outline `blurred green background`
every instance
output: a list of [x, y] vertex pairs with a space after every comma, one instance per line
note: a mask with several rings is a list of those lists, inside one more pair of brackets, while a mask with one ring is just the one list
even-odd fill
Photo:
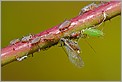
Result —
[[[85, 64], [84, 68], [80, 68], [80, 69], [76, 67], [68, 60], [67, 56], [61, 47], [55, 46], [45, 51], [37, 52], [34, 55], [34, 57], [29, 57], [21, 62], [13, 62], [1, 68], [2, 74], [2, 80], [26, 80], [24, 81], [31, 80], [62, 80], [88, 80], [86, 81], [93, 80], [120, 80], [120, 60], [120, 50], [120, 33], [121, 25], [120, 27], [121, 20], [120, 16], [118, 16], [113, 18], [112, 17], [111, 21], [107, 21], [101, 25], [99, 29], [102, 29], [104, 26], [104, 37], [96, 38], [91, 37], [87, 38], [87, 40], [92, 46], [95, 49], [96, 53], [92, 50], [88, 44], [82, 38], [79, 42], [79, 44], [82, 50], [82, 54], [80, 54], [82, 57]], [[21, 38], [21, 37], [30, 33], [34, 33], [35, 34], [45, 30], [54, 26], [62, 22], [67, 18], [68, 19], [72, 18], [78, 15], [80, 11], [80, 9], [86, 5], [90, 4], [92, 2], [73, 1], [67, 2], [69, 1], [62, 2], [56, 1], [58, 2], [41, 1], [37, 2], [31, 1], [33, 2], [18, 2], [20, 1], [15, 2], [13, 1], [7, 2], [2, 1], [2, 5], [1, 7], [2, 11], [1, 15], [2, 19], [2, 48], [8, 45], [11, 40], [17, 38]]]

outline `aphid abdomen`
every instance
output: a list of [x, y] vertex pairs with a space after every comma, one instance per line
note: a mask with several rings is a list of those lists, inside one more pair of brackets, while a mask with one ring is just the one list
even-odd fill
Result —
[[103, 32], [97, 29], [88, 28], [88, 29], [83, 30], [83, 34], [88, 34], [86, 35], [91, 36], [98, 37], [103, 36]]
[[15, 39], [9, 42], [11, 43], [9, 44], [13, 45], [19, 42], [21, 40], [17, 39]]
[[69, 25], [70, 27], [71, 21], [65, 20], [67, 21], [64, 21], [59, 27], [60, 32], [61, 31], [66, 31], [64, 30], [68, 29]]

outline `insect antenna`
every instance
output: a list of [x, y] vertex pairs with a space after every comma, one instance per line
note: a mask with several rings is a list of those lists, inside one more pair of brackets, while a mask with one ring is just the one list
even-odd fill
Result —
[[94, 52], [95, 54], [96, 52], [95, 50], [90, 43], [85, 39], [84, 38], [85, 41], [90, 47]]
[[106, 19], [108, 15], [104, 12], [106, 11], [101, 12], [103, 13], [103, 20], [102, 21], [97, 27], [101, 26], [102, 24]]

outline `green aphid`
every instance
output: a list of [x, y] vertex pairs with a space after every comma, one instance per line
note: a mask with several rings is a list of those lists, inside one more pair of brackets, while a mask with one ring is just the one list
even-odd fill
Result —
[[98, 37], [103, 36], [103, 32], [100, 30], [92, 28], [87, 28], [89, 29], [85, 29], [81, 32], [84, 34], [88, 35], [89, 36]]

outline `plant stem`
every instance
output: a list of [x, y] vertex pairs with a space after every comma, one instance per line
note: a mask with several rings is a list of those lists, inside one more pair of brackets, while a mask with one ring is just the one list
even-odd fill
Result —
[[107, 15], [107, 19], [106, 17], [105, 21], [108, 20], [109, 20], [114, 17], [121, 14], [121, 2], [119, 1], [112, 1], [108, 2], [98, 7], [93, 10], [87, 12], [81, 15], [79, 15], [69, 20], [71, 23], [68, 27], [68, 29], [64, 31], [60, 31], [58, 27], [60, 26], [60, 24], [55, 26], [54, 27], [40, 33], [32, 36], [32, 40], [38, 37], [41, 37], [40, 40], [37, 44], [33, 44], [32, 46], [31, 42], [24, 42], [26, 43], [21, 42], [21, 41], [13, 45], [9, 45], [4, 48], [2, 48], [1, 53], [1, 65], [3, 66], [7, 64], [16, 60], [16, 56], [19, 57], [21, 57], [27, 54], [27, 55], [32, 54], [35, 52], [39, 51], [41, 48], [41, 50], [46, 49], [52, 46], [57, 44], [59, 41], [61, 37], [68, 37], [71, 33], [76, 32], [89, 27], [98, 25], [102, 22], [103, 22], [104, 17], [104, 13], [108, 14]]

